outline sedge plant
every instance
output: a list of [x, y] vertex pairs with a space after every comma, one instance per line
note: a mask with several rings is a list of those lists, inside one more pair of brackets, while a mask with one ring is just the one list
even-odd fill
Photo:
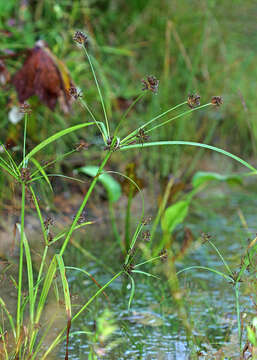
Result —
[[[107, 281], [105, 285], [100, 285], [90, 274], [83, 270], [97, 285], [98, 289], [93, 296], [86, 301], [77, 312], [73, 313], [66, 270], [74, 271], [81, 270], [64, 264], [64, 256], [72, 240], [74, 232], [82, 227], [92, 225], [92, 222], [80, 221], [93, 191], [106, 166], [110, 162], [113, 152], [120, 151], [132, 151], [148, 147], [171, 146], [191, 146], [203, 148], [217, 152], [239, 162], [252, 172], [256, 172], [255, 168], [242, 159], [222, 149], [209, 145], [195, 142], [173, 141], [168, 140], [155, 142], [148, 142], [150, 133], [198, 110], [218, 106], [222, 103], [221, 97], [215, 96], [204, 105], [200, 105], [198, 95], [190, 95], [187, 100], [168, 109], [126, 134], [122, 134], [122, 125], [133, 106], [148, 93], [157, 93], [159, 82], [154, 76], [149, 76], [143, 82], [144, 88], [124, 114], [115, 128], [108, 118], [104, 98], [88, 48], [88, 38], [84, 33], [77, 31], [73, 39], [83, 50], [89, 63], [97, 89], [104, 117], [104, 122], [98, 120], [86, 100], [75, 88], [68, 89], [71, 96], [78, 100], [92, 118], [91, 122], [83, 122], [55, 133], [34, 147], [30, 152], [26, 153], [26, 136], [29, 123], [30, 109], [26, 104], [21, 108], [24, 113], [24, 132], [23, 155], [22, 161], [17, 164], [6, 147], [2, 144], [3, 153], [0, 157], [0, 166], [14, 182], [19, 184], [21, 191], [21, 206], [20, 223], [16, 224], [19, 235], [19, 257], [18, 280], [14, 282], [17, 290], [17, 303], [16, 314], [11, 314], [4, 299], [0, 296], [0, 306], [4, 312], [9, 325], [6, 330], [6, 323], [0, 325], [0, 333], [3, 344], [3, 359], [35, 360], [39, 358], [43, 360], [49, 356], [61, 342], [66, 341], [66, 351], [65, 360], [69, 359], [69, 337], [72, 333], [72, 326], [76, 319], [81, 316], [94, 300], [102, 294], [113, 282], [124, 274], [131, 283], [131, 291], [128, 304], [130, 309], [135, 292], [135, 275], [154, 276], [140, 269], [143, 265], [166, 257], [164, 252], [139, 263], [135, 264], [135, 251], [137, 242], [144, 228], [144, 199], [139, 187], [132, 179], [128, 180], [139, 190], [142, 200], [142, 213], [134, 233], [127, 238], [127, 244], [123, 247], [126, 251], [123, 267]], [[41, 165], [36, 158], [37, 153], [41, 151], [49, 145], [65, 136], [90, 126], [96, 126], [102, 138], [104, 150], [99, 159], [98, 171], [93, 178], [81, 204], [67, 231], [62, 231], [55, 236], [51, 236], [48, 223], [44, 220], [35, 185], [40, 180], [44, 180], [51, 190], [52, 189], [49, 177], [53, 175], [47, 174], [46, 170], [49, 165]], [[33, 266], [31, 245], [25, 231], [26, 205], [27, 194], [29, 193], [40, 222], [44, 244], [39, 270], [35, 271]], [[45, 340], [55, 325], [56, 316], [52, 316], [50, 321], [41, 330], [40, 326], [51, 293], [55, 293], [57, 308], [61, 293], [56, 277], [60, 278], [65, 308], [66, 324], [54, 337], [48, 345], [44, 346]], [[52, 163], [72, 154], [74, 149], [54, 160]], [[242, 269], [234, 281], [236, 290], [241, 276]], [[180, 113], [167, 119], [166, 115], [180, 109]], [[58, 250], [48, 251], [56, 243], [60, 244]], [[9, 331], [8, 342], [4, 335], [5, 331]], [[26, 263], [27, 278], [24, 279], [24, 271]], [[28, 293], [23, 294], [25, 289], [28, 283]], [[232, 278], [231, 271], [227, 277]], [[190, 109], [183, 110], [188, 105]], [[244, 264], [243, 269], [248, 265]]]

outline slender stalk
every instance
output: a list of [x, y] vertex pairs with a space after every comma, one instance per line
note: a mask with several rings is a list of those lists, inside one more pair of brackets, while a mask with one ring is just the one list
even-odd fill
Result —
[[44, 266], [46, 262], [46, 258], [48, 250], [48, 246], [45, 246], [44, 251], [41, 262], [39, 271], [36, 284], [35, 288], [34, 299], [34, 305], [36, 302], [37, 295], [39, 284], [40, 284], [43, 271]]
[[60, 255], [64, 255], [63, 254], [67, 246], [73, 232], [76, 226], [78, 220], [84, 208], [87, 203], [92, 191], [94, 188], [100, 174], [110, 157], [112, 152], [113, 151], [109, 150], [101, 164], [96, 175], [91, 183], [89, 188], [79, 209], [76, 215], [70, 228], [60, 251]]
[[24, 231], [25, 211], [25, 193], [26, 189], [25, 187], [25, 183], [22, 183], [22, 191], [21, 212], [21, 224], [20, 245], [19, 264], [19, 268], [18, 289], [17, 310], [17, 321], [16, 319], [17, 329], [16, 333], [17, 335], [17, 342], [18, 340], [20, 335], [21, 319], [21, 313], [22, 293], [22, 285], [23, 265], [23, 251]]
[[[122, 140], [121, 139], [121, 144], [126, 143], [129, 138], [130, 140], [132, 136], [133, 137], [137, 134], [139, 129], [143, 129], [144, 128], [153, 122], [157, 120], [165, 115], [170, 112], [186, 104], [188, 102], [186, 101], [185, 101], [169, 109], [155, 117], [144, 124], [135, 130], [127, 136]], [[185, 114], [184, 112], [183, 114]]]
[[85, 101], [86, 100], [84, 100], [80, 98], [81, 99], [79, 99], [82, 106], [87, 110], [97, 126], [102, 136], [105, 143], [106, 143], [105, 135], [104, 134], [99, 124], [91, 110]]
[[126, 212], [125, 225], [125, 246], [127, 251], [129, 250], [130, 242], [130, 223], [131, 215], [130, 217], [131, 212], [131, 208], [133, 196], [133, 188], [131, 183], [130, 185], [128, 197]]
[[146, 131], [144, 132], [147, 133], [157, 129], [158, 128], [165, 125], [170, 122], [184, 116], [189, 114], [192, 113], [192, 112], [206, 107], [212, 105], [212, 103], [208, 103], [201, 106], [191, 109], [176, 116], [165, 121], [160, 124], [157, 125]]
[[27, 126], [28, 115], [29, 114], [25, 113], [25, 118], [24, 131], [23, 146], [23, 167], [27, 167], [27, 159], [25, 162], [26, 150], [26, 142]]
[[239, 345], [240, 347], [240, 352], [241, 354], [242, 346], [242, 339], [241, 324], [240, 311], [239, 294], [239, 283], [237, 280], [234, 287], [235, 290], [236, 304], [237, 322], [238, 332]]
[[85, 52], [89, 62], [91, 69], [96, 85], [100, 99], [102, 106], [104, 114], [106, 125], [108, 136], [109, 137], [110, 137], [110, 133], [108, 120], [106, 111], [104, 102], [101, 91], [94, 69], [92, 62], [86, 48], [86, 46], [83, 46], [83, 48]]

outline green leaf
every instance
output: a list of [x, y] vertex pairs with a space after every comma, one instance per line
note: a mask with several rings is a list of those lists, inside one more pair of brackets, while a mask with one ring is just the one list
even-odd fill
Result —
[[192, 183], [194, 188], [198, 187], [203, 184], [209, 181], [219, 181], [226, 182], [230, 184], [242, 185], [242, 179], [240, 175], [233, 174], [227, 175], [222, 175], [215, 172], [203, 172], [199, 171], [193, 176]]
[[66, 311], [68, 320], [69, 322], [71, 319], [71, 301], [69, 287], [65, 271], [65, 267], [62, 256], [58, 254], [57, 253], [56, 257], [58, 264], [61, 276], [61, 279], [63, 287], [63, 291], [65, 302]]
[[60, 131], [49, 137], [43, 141], [31, 150], [26, 156], [24, 160], [20, 163], [19, 168], [21, 167], [25, 160], [26, 161], [27, 161], [39, 151], [51, 143], [68, 134], [83, 128], [91, 125], [95, 125], [95, 122], [89, 122], [87, 123], [79, 124]]
[[31, 156], [31, 160], [37, 168], [42, 175], [45, 180], [49, 186], [50, 190], [53, 191], [53, 189], [51, 185], [50, 181], [45, 171], [38, 161], [32, 157]]
[[[111, 202], [115, 202], [120, 198], [121, 194], [121, 187], [119, 183], [110, 175], [105, 173], [103, 173], [99, 175], [99, 180], [103, 185], [105, 188], [107, 192], [109, 201]], [[97, 175], [99, 168], [96, 166], [86, 166], [81, 168], [77, 169], [77, 171], [93, 177]]]
[[122, 146], [120, 150], [122, 150], [122, 151], [131, 149], [136, 148], [143, 148], [157, 146], [181, 145], [198, 147], [205, 148], [210, 150], [215, 151], [231, 158], [235, 160], [254, 172], [255, 174], [257, 171], [257, 169], [244, 160], [235, 155], [232, 154], [227, 151], [224, 150], [213, 146], [201, 143], [185, 141], [160, 141], [156, 142], [150, 142], [142, 144], [136, 144], [124, 146]]
[[256, 346], [257, 344], [257, 335], [251, 327], [247, 326], [247, 329], [248, 339], [253, 346]]
[[161, 221], [162, 229], [165, 232], [172, 232], [178, 224], [182, 223], [186, 216], [187, 216], [189, 205], [189, 201], [182, 200], [172, 205], [166, 209], [163, 216]]

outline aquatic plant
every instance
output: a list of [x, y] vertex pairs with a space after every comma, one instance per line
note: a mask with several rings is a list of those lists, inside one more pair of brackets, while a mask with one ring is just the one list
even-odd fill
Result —
[[[65, 266], [63, 258], [71, 241], [74, 231], [82, 227], [91, 225], [84, 216], [86, 207], [97, 182], [108, 173], [104, 171], [105, 165], [109, 163], [114, 152], [121, 151], [132, 151], [136, 149], [142, 150], [149, 147], [172, 146], [192, 146], [215, 151], [236, 161], [255, 173], [256, 169], [244, 160], [222, 149], [203, 143], [184, 141], [171, 141], [167, 140], [151, 142], [149, 137], [150, 133], [170, 123], [196, 111], [220, 105], [223, 98], [216, 96], [201, 106], [199, 94], [189, 94], [188, 99], [170, 108], [137, 127], [124, 136], [121, 126], [136, 103], [149, 93], [154, 95], [158, 92], [159, 80], [153, 76], [148, 76], [143, 82], [143, 89], [124, 113], [115, 129], [107, 114], [104, 98], [89, 50], [88, 37], [80, 31], [74, 34], [74, 39], [83, 50], [89, 63], [98, 93], [104, 117], [104, 122], [98, 120], [86, 99], [74, 86], [66, 89], [70, 95], [84, 107], [93, 121], [83, 122], [60, 131], [43, 140], [30, 151], [26, 152], [27, 126], [29, 126], [30, 108], [24, 104], [21, 109], [24, 114], [24, 128], [23, 159], [18, 165], [4, 144], [1, 144], [3, 153], [0, 157], [0, 167], [21, 187], [21, 212], [20, 223], [16, 225], [20, 235], [19, 254], [19, 269], [17, 286], [17, 308], [16, 317], [8, 311], [8, 306], [0, 296], [0, 304], [4, 311], [9, 322], [8, 341], [5, 336], [6, 324], [1, 325], [0, 332], [3, 345], [3, 356], [7, 359], [15, 358], [20, 359], [45, 359], [53, 352], [57, 345], [66, 339], [66, 351], [65, 360], [69, 359], [69, 341], [70, 331], [74, 322], [100, 294], [104, 293], [106, 288], [124, 273], [131, 284], [131, 291], [127, 307], [131, 306], [135, 292], [135, 274], [141, 274], [147, 276], [155, 276], [140, 269], [141, 266], [160, 259], [166, 261], [170, 250], [162, 249], [154, 256], [140, 262], [135, 263], [135, 253], [138, 240], [142, 235], [145, 240], [149, 240], [149, 236], [144, 229], [145, 224], [144, 215], [144, 198], [141, 190], [136, 181], [128, 175], [115, 172], [120, 176], [126, 178], [140, 193], [142, 204], [142, 212], [134, 233], [130, 234], [128, 220], [127, 227], [127, 233], [125, 247], [120, 244], [125, 254], [123, 267], [104, 286], [98, 285], [99, 289], [74, 315], [73, 312], [66, 269], [71, 267]], [[102, 138], [103, 151], [99, 151], [99, 165], [94, 171], [90, 185], [78, 210], [72, 221], [68, 230], [53, 236], [50, 230], [52, 223], [51, 219], [44, 220], [35, 186], [38, 180], [44, 180], [52, 191], [52, 187], [46, 170], [49, 164], [44, 165], [39, 163], [35, 157], [37, 153], [65, 136], [90, 126], [96, 126]], [[25, 232], [26, 199], [33, 203], [41, 225], [44, 247], [38, 272], [33, 267], [31, 248]], [[169, 264], [169, 272], [171, 292], [179, 309], [179, 314], [190, 338], [192, 334], [187, 320], [186, 311], [179, 293], [179, 285], [174, 263], [172, 260]], [[229, 274], [220, 274], [234, 283], [235, 288], [238, 320], [238, 328], [240, 328], [240, 321], [238, 299], [239, 294], [238, 285], [242, 274], [250, 263], [246, 259], [239, 273], [233, 274], [224, 259], [222, 258]], [[57, 334], [53, 332], [53, 338], [45, 345], [46, 338], [55, 326], [57, 317], [63, 312], [60, 302], [59, 287], [57, 281], [57, 277], [61, 280], [66, 318], [66, 323]], [[54, 290], [56, 294], [56, 308], [47, 324], [42, 327], [41, 323], [50, 298], [50, 290]], [[23, 294], [26, 289], [26, 281], [24, 277], [24, 254], [26, 261], [28, 288], [28, 293]], [[166, 120], [162, 120], [166, 115], [181, 108], [181, 113], [175, 115]], [[59, 250], [49, 254], [49, 249], [57, 242], [61, 243]], [[85, 145], [78, 145], [75, 149], [63, 155], [63, 159], [75, 151], [83, 149]], [[87, 273], [93, 282], [98, 283], [91, 275]], [[184, 106], [191, 108], [184, 111]], [[50, 163], [58, 162], [58, 158]], [[241, 333], [239, 329], [239, 337], [241, 340]]]

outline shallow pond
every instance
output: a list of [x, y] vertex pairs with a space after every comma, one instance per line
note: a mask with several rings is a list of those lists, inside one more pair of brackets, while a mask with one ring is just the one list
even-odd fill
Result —
[[[87, 331], [91, 334], [73, 334], [70, 340], [70, 359], [87, 359], [92, 348], [98, 354], [96, 358], [113, 359], [144, 359], [181, 360], [190, 358], [190, 350], [183, 327], [178, 317], [165, 277], [158, 279], [146, 277], [140, 274], [135, 275], [135, 295], [129, 312], [127, 308], [130, 294], [129, 282], [125, 275], [118, 279], [106, 290], [109, 300], [101, 295], [72, 326], [72, 331]], [[207, 266], [225, 272], [225, 268], [217, 254], [209, 244], [200, 245], [199, 239], [201, 232], [210, 233], [213, 241], [233, 270], [239, 270], [240, 259], [248, 244], [247, 240], [255, 238], [257, 200], [256, 189], [237, 188], [233, 189], [223, 188], [214, 188], [202, 197], [195, 200], [191, 207], [190, 214], [186, 220], [186, 226], [193, 232], [195, 244], [183, 259], [177, 263], [177, 270], [194, 265]], [[213, 273], [201, 270], [191, 270], [180, 275], [180, 285], [183, 292], [188, 319], [192, 325], [192, 330], [198, 345], [199, 359], [239, 359], [234, 287], [227, 281]], [[102, 242], [91, 239], [87, 244], [87, 250], [91, 252], [115, 272], [118, 272], [122, 263], [119, 254], [108, 240]], [[68, 274], [71, 286], [71, 292], [86, 302], [96, 290], [95, 285], [83, 274], [70, 270]], [[94, 262], [81, 257], [77, 266], [89, 271], [101, 284], [105, 284], [113, 275]], [[247, 289], [242, 285], [240, 299], [241, 311], [245, 313], [246, 318], [251, 317], [252, 302]], [[143, 270], [160, 275], [158, 264]], [[65, 349], [63, 345], [59, 358], [64, 358]], [[109, 327], [111, 335], [106, 337], [104, 331], [108, 332]], [[76, 256], [71, 253], [69, 260]], [[244, 219], [249, 228], [245, 228]], [[110, 312], [103, 311], [108, 307]]]

